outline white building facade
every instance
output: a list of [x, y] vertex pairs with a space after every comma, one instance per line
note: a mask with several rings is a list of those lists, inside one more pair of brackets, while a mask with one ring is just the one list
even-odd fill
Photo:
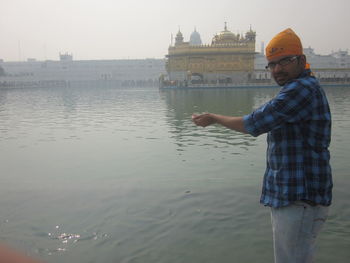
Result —
[[[307, 59], [307, 62], [311, 65], [311, 69], [316, 77], [321, 81], [325, 82], [330, 81], [328, 82], [339, 80], [349, 81], [350, 75], [350, 56], [347, 51], [340, 50], [332, 53], [328, 55], [323, 55], [315, 54], [314, 49], [310, 48], [304, 48], [304, 53]], [[265, 55], [261, 53], [257, 53], [255, 57], [255, 66], [254, 79], [263, 81], [266, 80], [271, 79], [271, 75], [265, 68], [267, 61]]]
[[[6, 62], [0, 59], [0, 87], [21, 85], [27, 83], [34, 83], [42, 82], [47, 84], [47, 82], [59, 83], [90, 82], [96, 81], [103, 82], [113, 82], [114, 85], [121, 86], [153, 86], [158, 85], [159, 77], [166, 74], [165, 63], [166, 59], [135, 59], [113, 60], [73, 60], [72, 54], [60, 54], [60, 61], [37, 61], [34, 59], [29, 59], [25, 62]], [[304, 52], [315, 76], [322, 82], [331, 82], [344, 81], [350, 82], [350, 56], [348, 52], [340, 50], [327, 55], [321, 55], [315, 54], [313, 48], [304, 48]], [[271, 75], [269, 71], [265, 69], [267, 62], [263, 53], [258, 53], [255, 55], [254, 70], [250, 75], [250, 81], [261, 83], [272, 83]], [[194, 43], [201, 41], [195, 31], [192, 37]]]
[[133, 85], [139, 85], [141, 86], [157, 84], [160, 75], [165, 73], [165, 59], [139, 59], [117, 60], [79, 60], [75, 61], [66, 57], [61, 57], [61, 61], [36, 61], [32, 59], [25, 62], [8, 62], [0, 61], [0, 66], [3, 70], [4, 74], [0, 78], [0, 83], [17, 81], [17, 83], [23, 82], [48, 81], [63, 81], [69, 83], [84, 81], [112, 81], [117, 84], [128, 86]]

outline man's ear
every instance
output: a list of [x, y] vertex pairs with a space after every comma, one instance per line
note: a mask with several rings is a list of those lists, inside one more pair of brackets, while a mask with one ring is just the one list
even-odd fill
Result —
[[306, 63], [306, 56], [305, 55], [301, 55], [299, 59], [299, 63], [302, 67], [304, 70]]

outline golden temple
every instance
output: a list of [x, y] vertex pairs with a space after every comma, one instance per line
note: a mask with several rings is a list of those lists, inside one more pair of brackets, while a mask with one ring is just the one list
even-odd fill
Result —
[[214, 36], [212, 40], [211, 44], [202, 44], [199, 33], [195, 29], [192, 34], [189, 42], [185, 42], [182, 34], [179, 29], [175, 39], [175, 44], [170, 45], [168, 51], [166, 65], [167, 74], [170, 81], [185, 82], [191, 81], [192, 82], [211, 83], [218, 82], [229, 83], [244, 82], [250, 78], [254, 69], [255, 43], [256, 33], [251, 29], [244, 34], [235, 34], [227, 29], [227, 25], [225, 22], [224, 30]]

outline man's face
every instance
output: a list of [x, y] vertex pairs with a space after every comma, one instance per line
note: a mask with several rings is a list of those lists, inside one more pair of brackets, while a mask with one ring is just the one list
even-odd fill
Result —
[[272, 59], [268, 61], [268, 65], [267, 67], [270, 71], [277, 84], [281, 86], [285, 85], [288, 82], [294, 79], [298, 78], [298, 77], [303, 71], [305, 67], [306, 60], [304, 55], [300, 55], [302, 56], [283, 56]]

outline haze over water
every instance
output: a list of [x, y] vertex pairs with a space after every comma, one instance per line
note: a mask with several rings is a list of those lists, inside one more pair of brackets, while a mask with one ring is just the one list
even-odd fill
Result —
[[[156, 87], [123, 89], [96, 86], [84, 87], [0, 90], [0, 237], [2, 241], [48, 262], [120, 262], [137, 263], [252, 262], [273, 262], [273, 253], [269, 209], [259, 204], [260, 191], [265, 164], [266, 136], [254, 137], [237, 133], [215, 125], [204, 129], [192, 125], [191, 114], [207, 111], [230, 115], [244, 115], [274, 96], [279, 88], [261, 88], [214, 90], [179, 90], [159, 92]], [[347, 262], [350, 255], [349, 249], [350, 239], [349, 176], [350, 166], [348, 155], [350, 147], [350, 88], [325, 88], [329, 100], [333, 118], [333, 128], [331, 148], [334, 183], [334, 198], [329, 218], [318, 241], [319, 248], [315, 262]]]

